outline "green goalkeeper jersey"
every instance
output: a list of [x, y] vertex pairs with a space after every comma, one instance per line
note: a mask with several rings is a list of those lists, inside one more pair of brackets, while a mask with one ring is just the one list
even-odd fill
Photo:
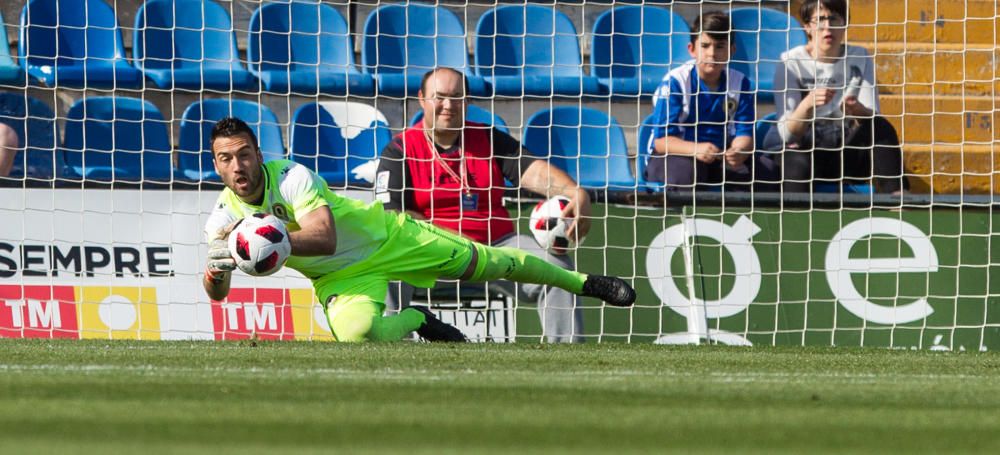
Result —
[[335, 194], [328, 187], [324, 179], [304, 166], [288, 160], [276, 160], [263, 163], [263, 176], [265, 188], [261, 205], [255, 206], [244, 202], [228, 188], [221, 193], [205, 226], [206, 241], [210, 242], [221, 237], [220, 231], [233, 221], [258, 213], [269, 213], [286, 222], [288, 231], [293, 232], [300, 229], [298, 222], [304, 215], [318, 208], [325, 208], [332, 211], [336, 233], [336, 251], [334, 255], [302, 257], [291, 256], [285, 265], [314, 280], [366, 259], [384, 243], [387, 237], [386, 220], [383, 208], [380, 202], [367, 203]]

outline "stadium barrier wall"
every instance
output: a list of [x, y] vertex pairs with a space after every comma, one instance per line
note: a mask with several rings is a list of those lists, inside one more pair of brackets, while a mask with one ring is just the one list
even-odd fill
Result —
[[587, 334], [601, 334], [602, 338], [675, 344], [709, 341], [737, 345], [821, 345], [980, 350], [1000, 348], [1000, 283], [995, 214], [989, 206], [979, 208], [889, 209], [812, 208], [803, 210], [706, 206], [687, 206], [680, 210], [639, 209], [635, 206], [598, 205], [592, 214], [599, 218], [578, 254], [578, 269], [637, 277], [638, 306], [630, 311], [607, 307], [599, 318], [588, 312]]
[[[971, 350], [1000, 348], [1000, 251], [993, 248], [999, 238], [992, 208], [878, 209], [751, 209], [688, 206], [684, 209], [595, 204], [593, 230], [576, 253], [579, 270], [634, 278], [639, 297], [634, 309], [609, 308], [586, 299], [585, 332], [590, 340], [671, 343], [714, 342], [739, 345], [822, 345]], [[216, 192], [46, 189], [0, 189], [0, 214], [12, 222], [0, 224], [0, 337], [184, 339], [230, 339], [255, 338], [327, 340], [331, 338], [308, 281], [287, 268], [272, 277], [256, 278], [235, 274], [231, 296], [224, 302], [209, 302], [200, 283], [206, 249], [201, 230], [215, 200]], [[475, 310], [488, 316], [451, 319], [476, 338], [489, 333], [516, 333], [518, 339], [538, 339], [536, 311], [490, 300]], [[525, 232], [528, 204], [515, 211]], [[348, 195], [370, 200], [370, 192], [358, 191]]]

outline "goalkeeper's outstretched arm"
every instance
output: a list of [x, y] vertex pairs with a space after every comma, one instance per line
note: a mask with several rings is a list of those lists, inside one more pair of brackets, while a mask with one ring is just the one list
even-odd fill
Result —
[[335, 254], [337, 241], [336, 237], [335, 222], [330, 209], [327, 205], [321, 205], [297, 219], [300, 229], [294, 232], [289, 232], [289, 240], [291, 244], [291, 253], [295, 256], [327, 256]]

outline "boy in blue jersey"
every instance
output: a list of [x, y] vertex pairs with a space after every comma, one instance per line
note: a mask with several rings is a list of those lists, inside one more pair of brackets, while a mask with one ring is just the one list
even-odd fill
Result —
[[208, 297], [222, 301], [229, 293], [234, 262], [225, 240], [240, 219], [255, 213], [270, 213], [283, 220], [288, 228], [291, 255], [285, 265], [311, 280], [333, 334], [340, 341], [397, 341], [414, 331], [429, 341], [464, 341], [464, 336], [458, 330], [438, 320], [428, 311], [419, 307], [410, 307], [393, 316], [382, 316], [389, 281], [405, 281], [417, 287], [431, 287], [440, 278], [477, 282], [503, 279], [558, 287], [578, 295], [594, 297], [617, 306], [632, 306], [636, 297], [634, 289], [620, 278], [585, 274], [565, 269], [517, 249], [492, 247], [475, 242], [398, 212], [384, 211], [381, 202], [366, 203], [333, 193], [318, 174], [297, 163], [285, 160], [264, 162], [253, 131], [238, 118], [226, 118], [216, 124], [211, 135], [213, 163], [225, 186], [205, 226], [205, 234], [209, 249], [203, 285]]
[[696, 184], [724, 184], [731, 188], [745, 188], [753, 180], [776, 180], [777, 172], [774, 161], [767, 157], [754, 155], [754, 141], [755, 101], [747, 76], [727, 66], [734, 46], [730, 38], [731, 29], [729, 16], [722, 12], [708, 12], [694, 20], [688, 51], [694, 59], [667, 73], [654, 95], [653, 130], [648, 147], [650, 157], [645, 170], [647, 180], [665, 183], [668, 189], [693, 189]]

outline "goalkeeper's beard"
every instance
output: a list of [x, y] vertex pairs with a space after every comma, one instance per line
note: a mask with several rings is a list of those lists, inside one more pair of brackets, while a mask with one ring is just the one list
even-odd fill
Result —
[[253, 196], [257, 191], [261, 184], [261, 171], [259, 167], [244, 174], [234, 174], [227, 186], [239, 197], [245, 200]]

